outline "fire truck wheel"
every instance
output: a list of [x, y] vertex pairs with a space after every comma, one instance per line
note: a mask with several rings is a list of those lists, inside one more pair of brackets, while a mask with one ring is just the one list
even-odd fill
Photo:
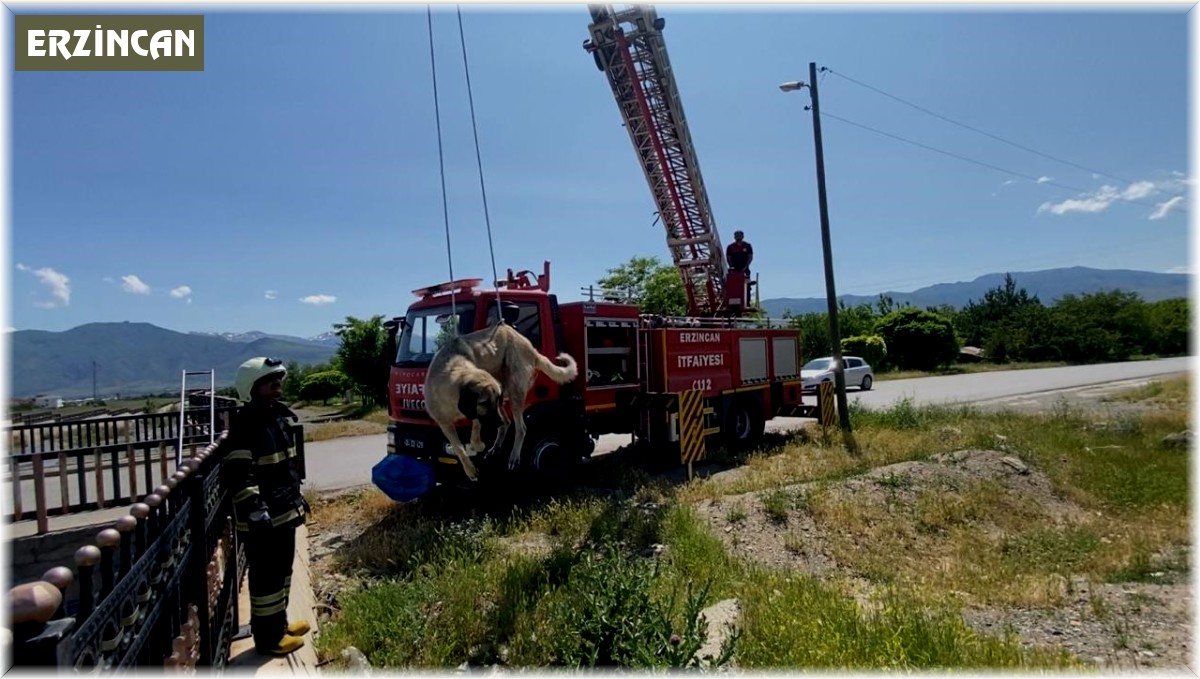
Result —
[[765, 424], [761, 414], [761, 408], [753, 401], [746, 399], [738, 399], [730, 402], [725, 412], [723, 431], [726, 444], [730, 448], [736, 450], [745, 450], [753, 447], [759, 443], [764, 432]]
[[579, 456], [557, 432], [542, 432], [530, 431], [525, 454], [529, 463], [538, 474], [557, 478], [569, 475], [578, 465], [580, 461]]

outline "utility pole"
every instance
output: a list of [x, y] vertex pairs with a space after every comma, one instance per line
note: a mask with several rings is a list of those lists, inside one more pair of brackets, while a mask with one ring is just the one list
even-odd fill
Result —
[[829, 324], [832, 354], [835, 364], [834, 373], [837, 408], [840, 418], [840, 424], [843, 431], [849, 433], [851, 429], [846, 397], [844, 367], [840, 343], [840, 337], [837, 300], [834, 280], [826, 190], [822, 139], [819, 106], [817, 67], [814, 61], [809, 63], [809, 82], [793, 81], [782, 83], [779, 88], [785, 92], [795, 91], [807, 86], [811, 95], [811, 106], [805, 108], [812, 111], [814, 133], [820, 219]]
[[97, 364], [94, 360], [92, 361], [93, 367], [93, 402], [98, 402], [97, 381]]
[[830, 333], [835, 369], [834, 373], [837, 404], [842, 430], [849, 432], [851, 428], [847, 404], [844, 365], [841, 351], [837, 299], [836, 295], [833, 269], [826, 189], [818, 89], [817, 67], [815, 62], [809, 62], [809, 80], [814, 136], [820, 217]]

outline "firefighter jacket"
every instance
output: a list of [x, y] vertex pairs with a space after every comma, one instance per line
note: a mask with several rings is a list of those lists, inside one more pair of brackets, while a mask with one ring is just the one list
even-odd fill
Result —
[[246, 531], [255, 526], [266, 527], [268, 518], [270, 528], [293, 527], [303, 523], [309, 507], [301, 495], [299, 462], [287, 419], [298, 419], [284, 404], [252, 402], [238, 410], [232, 419], [226, 445], [229, 452], [224, 461], [222, 474], [233, 497], [236, 529]]
[[726, 249], [726, 258], [730, 267], [736, 269], [744, 269], [748, 267], [753, 257], [753, 248], [747, 240], [731, 242]]

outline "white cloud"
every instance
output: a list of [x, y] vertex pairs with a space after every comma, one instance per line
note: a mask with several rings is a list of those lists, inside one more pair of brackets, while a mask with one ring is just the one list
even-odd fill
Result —
[[178, 299], [188, 298], [189, 303], [192, 290], [188, 285], [183, 285], [173, 289], [169, 293], [171, 297]]
[[319, 305], [332, 303], [336, 301], [336, 296], [322, 294], [320, 295], [311, 295], [306, 297], [300, 298], [301, 303]]
[[[1123, 189], [1110, 185], [1103, 185], [1099, 189], [1076, 198], [1068, 199], [1058, 203], [1046, 202], [1039, 206], [1037, 213], [1048, 212], [1057, 215], [1061, 215], [1076, 212], [1093, 214], [1103, 212], [1118, 200], [1135, 201], [1143, 199], [1161, 191], [1171, 192], [1181, 190], [1188, 180], [1176, 179], [1157, 182], [1146, 180], [1135, 182]], [[1164, 211], [1160, 217], [1152, 215], [1150, 219], [1161, 219], [1165, 214], [1179, 205], [1182, 197], [1176, 197], [1160, 205], [1154, 214]]]
[[123, 284], [122, 289], [129, 293], [136, 294], [147, 295], [151, 293], [151, 288], [142, 281], [135, 275], [127, 275], [122, 277]]
[[1016, 180], [1014, 180], [1010, 179], [1003, 182], [1002, 186], [1007, 186], [1016, 183]]
[[69, 277], [49, 267], [45, 267], [38, 269], [33, 269], [21, 263], [16, 264], [18, 270], [31, 273], [37, 277], [41, 283], [48, 288], [53, 299], [49, 301], [34, 302], [35, 306], [42, 308], [52, 308], [69, 305], [70, 297]]
[[265, 299], [272, 300], [276, 299], [277, 293], [273, 290], [269, 290], [265, 292]]
[[1190, 268], [1186, 265], [1169, 268], [1165, 273], [1172, 274], [1190, 274]]
[[1052, 181], [1053, 181], [1054, 178], [1046, 176], [1042, 176], [1037, 179], [1037, 183], [1039, 184], [1046, 183]]
[[1185, 197], [1181, 196], [1175, 196], [1167, 201], [1160, 203], [1149, 217], [1150, 220], [1159, 220], [1164, 218], [1183, 203]]
[[1149, 181], [1141, 181], [1133, 183], [1124, 191], [1121, 197], [1126, 200], [1138, 200], [1147, 197], [1156, 191], [1156, 187], [1154, 183]]

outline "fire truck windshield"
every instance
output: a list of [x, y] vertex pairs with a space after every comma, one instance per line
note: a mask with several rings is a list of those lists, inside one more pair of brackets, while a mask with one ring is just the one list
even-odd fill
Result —
[[[439, 347], [447, 340], [453, 337], [455, 324], [451, 304], [409, 311], [402, 334], [398, 342], [395, 364], [399, 367], [422, 367], [428, 365]], [[467, 334], [473, 330], [475, 307], [473, 302], [455, 303], [454, 309], [457, 313], [459, 334]]]

